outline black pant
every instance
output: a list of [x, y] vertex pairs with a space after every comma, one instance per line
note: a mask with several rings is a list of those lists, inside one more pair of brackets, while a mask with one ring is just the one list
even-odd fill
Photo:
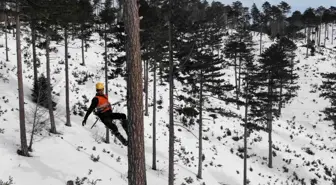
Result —
[[98, 115], [98, 116], [105, 125], [111, 130], [113, 134], [119, 134], [118, 128], [112, 121], [116, 119], [118, 119], [122, 121], [122, 126], [127, 134], [128, 134], [128, 127], [126, 117], [126, 115], [122, 113], [114, 113], [111, 111], [107, 111], [105, 112]]

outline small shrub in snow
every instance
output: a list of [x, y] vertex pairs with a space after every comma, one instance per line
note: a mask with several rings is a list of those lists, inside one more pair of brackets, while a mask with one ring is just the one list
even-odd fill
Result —
[[95, 162], [98, 162], [100, 158], [98, 154], [96, 158], [92, 153], [91, 157], [91, 160]]
[[325, 173], [325, 174], [329, 176], [330, 177], [332, 177], [332, 174], [330, 169], [326, 166], [324, 167]]
[[307, 154], [308, 153], [310, 155], [314, 155], [315, 154], [310, 148], [306, 148], [305, 150]]
[[0, 128], [0, 134], [4, 134], [5, 129]]
[[283, 165], [283, 169], [286, 174], [288, 172], [288, 168], [284, 166]]
[[238, 152], [241, 153], [245, 152], [244, 151], [244, 147], [239, 146], [238, 148]]
[[9, 180], [5, 182], [1, 180], [0, 181], [0, 185], [10, 185], [14, 184], [13, 179], [11, 176], [9, 176]]
[[195, 181], [190, 177], [186, 177], [186, 178], [183, 179], [187, 182], [185, 183], [191, 184]]
[[122, 161], [121, 160], [120, 156], [117, 156], [119, 157], [115, 160], [118, 162]]
[[237, 136], [235, 136], [231, 138], [235, 141], [239, 141], [239, 137]]
[[317, 179], [315, 178], [313, 179], [311, 179], [310, 184], [312, 185], [316, 185], [317, 183]]

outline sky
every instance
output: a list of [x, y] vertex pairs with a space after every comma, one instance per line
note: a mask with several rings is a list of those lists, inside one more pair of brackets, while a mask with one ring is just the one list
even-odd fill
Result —
[[[298, 10], [302, 12], [309, 7], [316, 8], [320, 6], [324, 6], [324, 7], [328, 8], [331, 6], [336, 6], [336, 0], [287, 0], [283, 0], [285, 1], [292, 7], [292, 12], [295, 12], [293, 11]], [[251, 7], [253, 3], [257, 3], [255, 4], [259, 7], [266, 1], [264, 0], [240, 0], [243, 4], [244, 6]], [[224, 4], [230, 4], [237, 0], [216, 0], [214, 1], [219, 1], [223, 3]], [[269, 3], [274, 4], [279, 4], [282, 0], [268, 0]], [[211, 2], [211, 0], [208, 0], [208, 2]]]

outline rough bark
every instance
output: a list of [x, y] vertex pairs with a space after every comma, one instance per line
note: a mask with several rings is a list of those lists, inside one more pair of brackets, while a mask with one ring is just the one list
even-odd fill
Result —
[[[107, 35], [106, 24], [105, 24], [104, 41], [105, 54], [104, 58], [105, 62], [105, 93], [108, 97], [108, 69], [107, 52]], [[110, 138], [109, 129], [110, 128], [106, 127], [106, 137], [105, 141], [106, 143], [110, 143]]]
[[17, 72], [18, 82], [19, 102], [19, 108], [20, 128], [20, 135], [21, 147], [21, 151], [19, 151], [19, 154], [25, 156], [29, 156], [27, 142], [26, 133], [25, 122], [25, 118], [24, 99], [23, 83], [22, 70], [22, 62], [21, 51], [20, 32], [20, 24], [19, 11], [19, 7], [18, 0], [16, 0], [17, 15], [16, 16], [16, 33], [17, 31], [16, 38], [17, 60]]
[[70, 111], [70, 100], [69, 93], [69, 72], [68, 55], [68, 31], [66, 27], [64, 30], [65, 52], [65, 70], [66, 90], [65, 88], [66, 92], [66, 124], [64, 125], [68, 126], [71, 126]]
[[48, 96], [47, 97], [48, 105], [49, 115], [51, 126], [50, 132], [55, 134], [57, 133], [56, 128], [54, 116], [53, 109], [52, 95], [51, 88], [50, 68], [50, 59], [49, 52], [50, 38], [49, 31], [47, 31], [46, 36], [46, 62], [47, 80], [48, 84], [47, 89]]
[[127, 35], [127, 39], [126, 56], [129, 69], [128, 70], [129, 94], [128, 100], [129, 102], [129, 136], [128, 159], [128, 181], [129, 185], [146, 185], [145, 155], [144, 142], [144, 135], [143, 112], [143, 95], [142, 91], [143, 87], [142, 82], [142, 70], [140, 48], [140, 36], [139, 31], [140, 27], [139, 22], [140, 22], [139, 18], [137, 0], [129, 0], [123, 2], [124, 6], [125, 30]]

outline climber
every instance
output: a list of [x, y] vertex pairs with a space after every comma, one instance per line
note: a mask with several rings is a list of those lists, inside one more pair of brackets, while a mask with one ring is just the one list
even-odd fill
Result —
[[104, 94], [104, 84], [100, 82], [99, 81], [96, 85], [96, 95], [92, 100], [91, 104], [88, 110], [87, 111], [83, 121], [82, 123], [83, 127], [86, 123], [88, 117], [95, 109], [95, 113], [106, 126], [110, 129], [112, 134], [116, 136], [121, 142], [123, 145], [127, 146], [128, 144], [127, 140], [120, 134], [117, 127], [111, 120], [118, 119], [122, 121], [122, 126], [128, 136], [128, 122], [126, 118], [126, 115], [122, 113], [114, 113], [113, 114], [111, 105], [108, 99], [107, 95]]

